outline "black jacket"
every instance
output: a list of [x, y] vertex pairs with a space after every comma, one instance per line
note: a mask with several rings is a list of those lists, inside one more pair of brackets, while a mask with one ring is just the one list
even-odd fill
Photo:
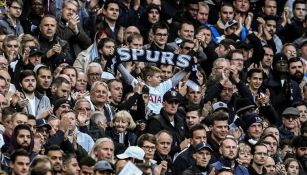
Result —
[[147, 132], [151, 134], [156, 134], [160, 131], [162, 130], [166, 130], [170, 132], [172, 134], [173, 138], [173, 143], [171, 153], [172, 157], [175, 153], [180, 151], [180, 142], [184, 140], [185, 132], [184, 121], [181, 120], [179, 116], [178, 118], [178, 114], [175, 114], [174, 120], [175, 126], [175, 127], [172, 125], [169, 119], [168, 115], [164, 110], [164, 108], [162, 108], [160, 113], [161, 114], [152, 116], [148, 121], [147, 126]]
[[188, 148], [179, 154], [176, 158], [174, 162], [174, 170], [176, 174], [180, 174], [184, 171], [189, 167], [193, 165], [193, 166], [195, 165], [195, 161], [192, 155], [195, 151], [195, 150], [191, 144]]
[[[38, 38], [42, 52], [45, 53], [42, 57], [42, 63], [43, 63], [50, 66], [53, 71], [59, 64], [63, 63], [67, 63], [71, 65], [72, 65], [74, 61], [70, 53], [70, 48], [67, 42], [55, 36], [53, 40], [51, 41], [41, 35]], [[58, 43], [61, 45], [62, 49], [60, 54], [58, 55], [53, 55], [52, 57], [48, 58], [46, 56], [47, 52], [57, 43]]]
[[[302, 100], [301, 91], [298, 84], [294, 81], [289, 78], [289, 77], [285, 80], [284, 85], [281, 84], [281, 80], [273, 74], [272, 76], [267, 79], [264, 83], [264, 87], [269, 89], [270, 93], [270, 100], [272, 105], [275, 109], [278, 114], [280, 115], [286, 107], [289, 107], [293, 102]], [[279, 127], [281, 123], [281, 118], [278, 118], [277, 123]]]

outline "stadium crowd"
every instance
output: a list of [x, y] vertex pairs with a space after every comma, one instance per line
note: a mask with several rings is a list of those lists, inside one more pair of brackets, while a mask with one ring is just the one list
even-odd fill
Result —
[[24, 175], [176, 175], [307, 175], [307, 25], [306, 0], [34, 0], [0, 0], [0, 165], [0, 174]]

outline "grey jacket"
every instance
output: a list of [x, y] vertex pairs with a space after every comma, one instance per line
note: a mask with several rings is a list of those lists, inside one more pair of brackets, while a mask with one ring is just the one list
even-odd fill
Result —
[[31, 107], [30, 103], [26, 104], [28, 105], [22, 109], [22, 112], [26, 112], [25, 113], [34, 115], [36, 118], [37, 119], [43, 118], [41, 117], [41, 113], [45, 111], [46, 109], [47, 111], [47, 108], [51, 106], [50, 103], [50, 102], [49, 98], [45, 95], [38, 95], [36, 92], [35, 97], [35, 110], [34, 108], [35, 114], [31, 111], [33, 111], [33, 109], [31, 109]]
[[12, 34], [16, 36], [18, 36], [24, 33], [23, 27], [21, 25], [19, 20], [17, 18], [16, 25], [17, 26], [14, 26], [11, 20], [12, 19], [9, 19], [7, 15], [3, 14], [4, 15], [0, 15], [0, 28], [4, 29], [5, 34], [7, 35]]

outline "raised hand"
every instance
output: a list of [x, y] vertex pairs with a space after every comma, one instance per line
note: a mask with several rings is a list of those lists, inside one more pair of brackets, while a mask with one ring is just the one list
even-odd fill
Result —
[[79, 16], [77, 15], [75, 15], [71, 17], [68, 21], [68, 27], [76, 34], [78, 34], [79, 33], [78, 24], [80, 21]]

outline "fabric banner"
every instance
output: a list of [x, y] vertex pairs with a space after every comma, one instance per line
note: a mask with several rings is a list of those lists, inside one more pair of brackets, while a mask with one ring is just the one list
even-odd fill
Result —
[[147, 50], [136, 49], [122, 48], [118, 48], [115, 53], [116, 64], [123, 62], [135, 61], [146, 62], [157, 63], [158, 65], [161, 64], [176, 66], [183, 69], [188, 69], [190, 73], [189, 79], [186, 83], [186, 85], [195, 91], [200, 91], [200, 87], [197, 80], [197, 75], [198, 71], [197, 66], [194, 62], [193, 56], [189, 55], [181, 54], [175, 54], [171, 52], [166, 52]]
[[153, 63], [170, 65], [175, 66], [182, 68], [187, 68], [193, 65], [194, 63], [192, 57], [193, 56], [181, 54], [175, 54], [171, 52], [166, 52], [147, 50], [132, 49], [126, 48], [118, 48], [115, 53], [116, 59], [119, 62], [139, 61], [142, 62], [149, 62]]

